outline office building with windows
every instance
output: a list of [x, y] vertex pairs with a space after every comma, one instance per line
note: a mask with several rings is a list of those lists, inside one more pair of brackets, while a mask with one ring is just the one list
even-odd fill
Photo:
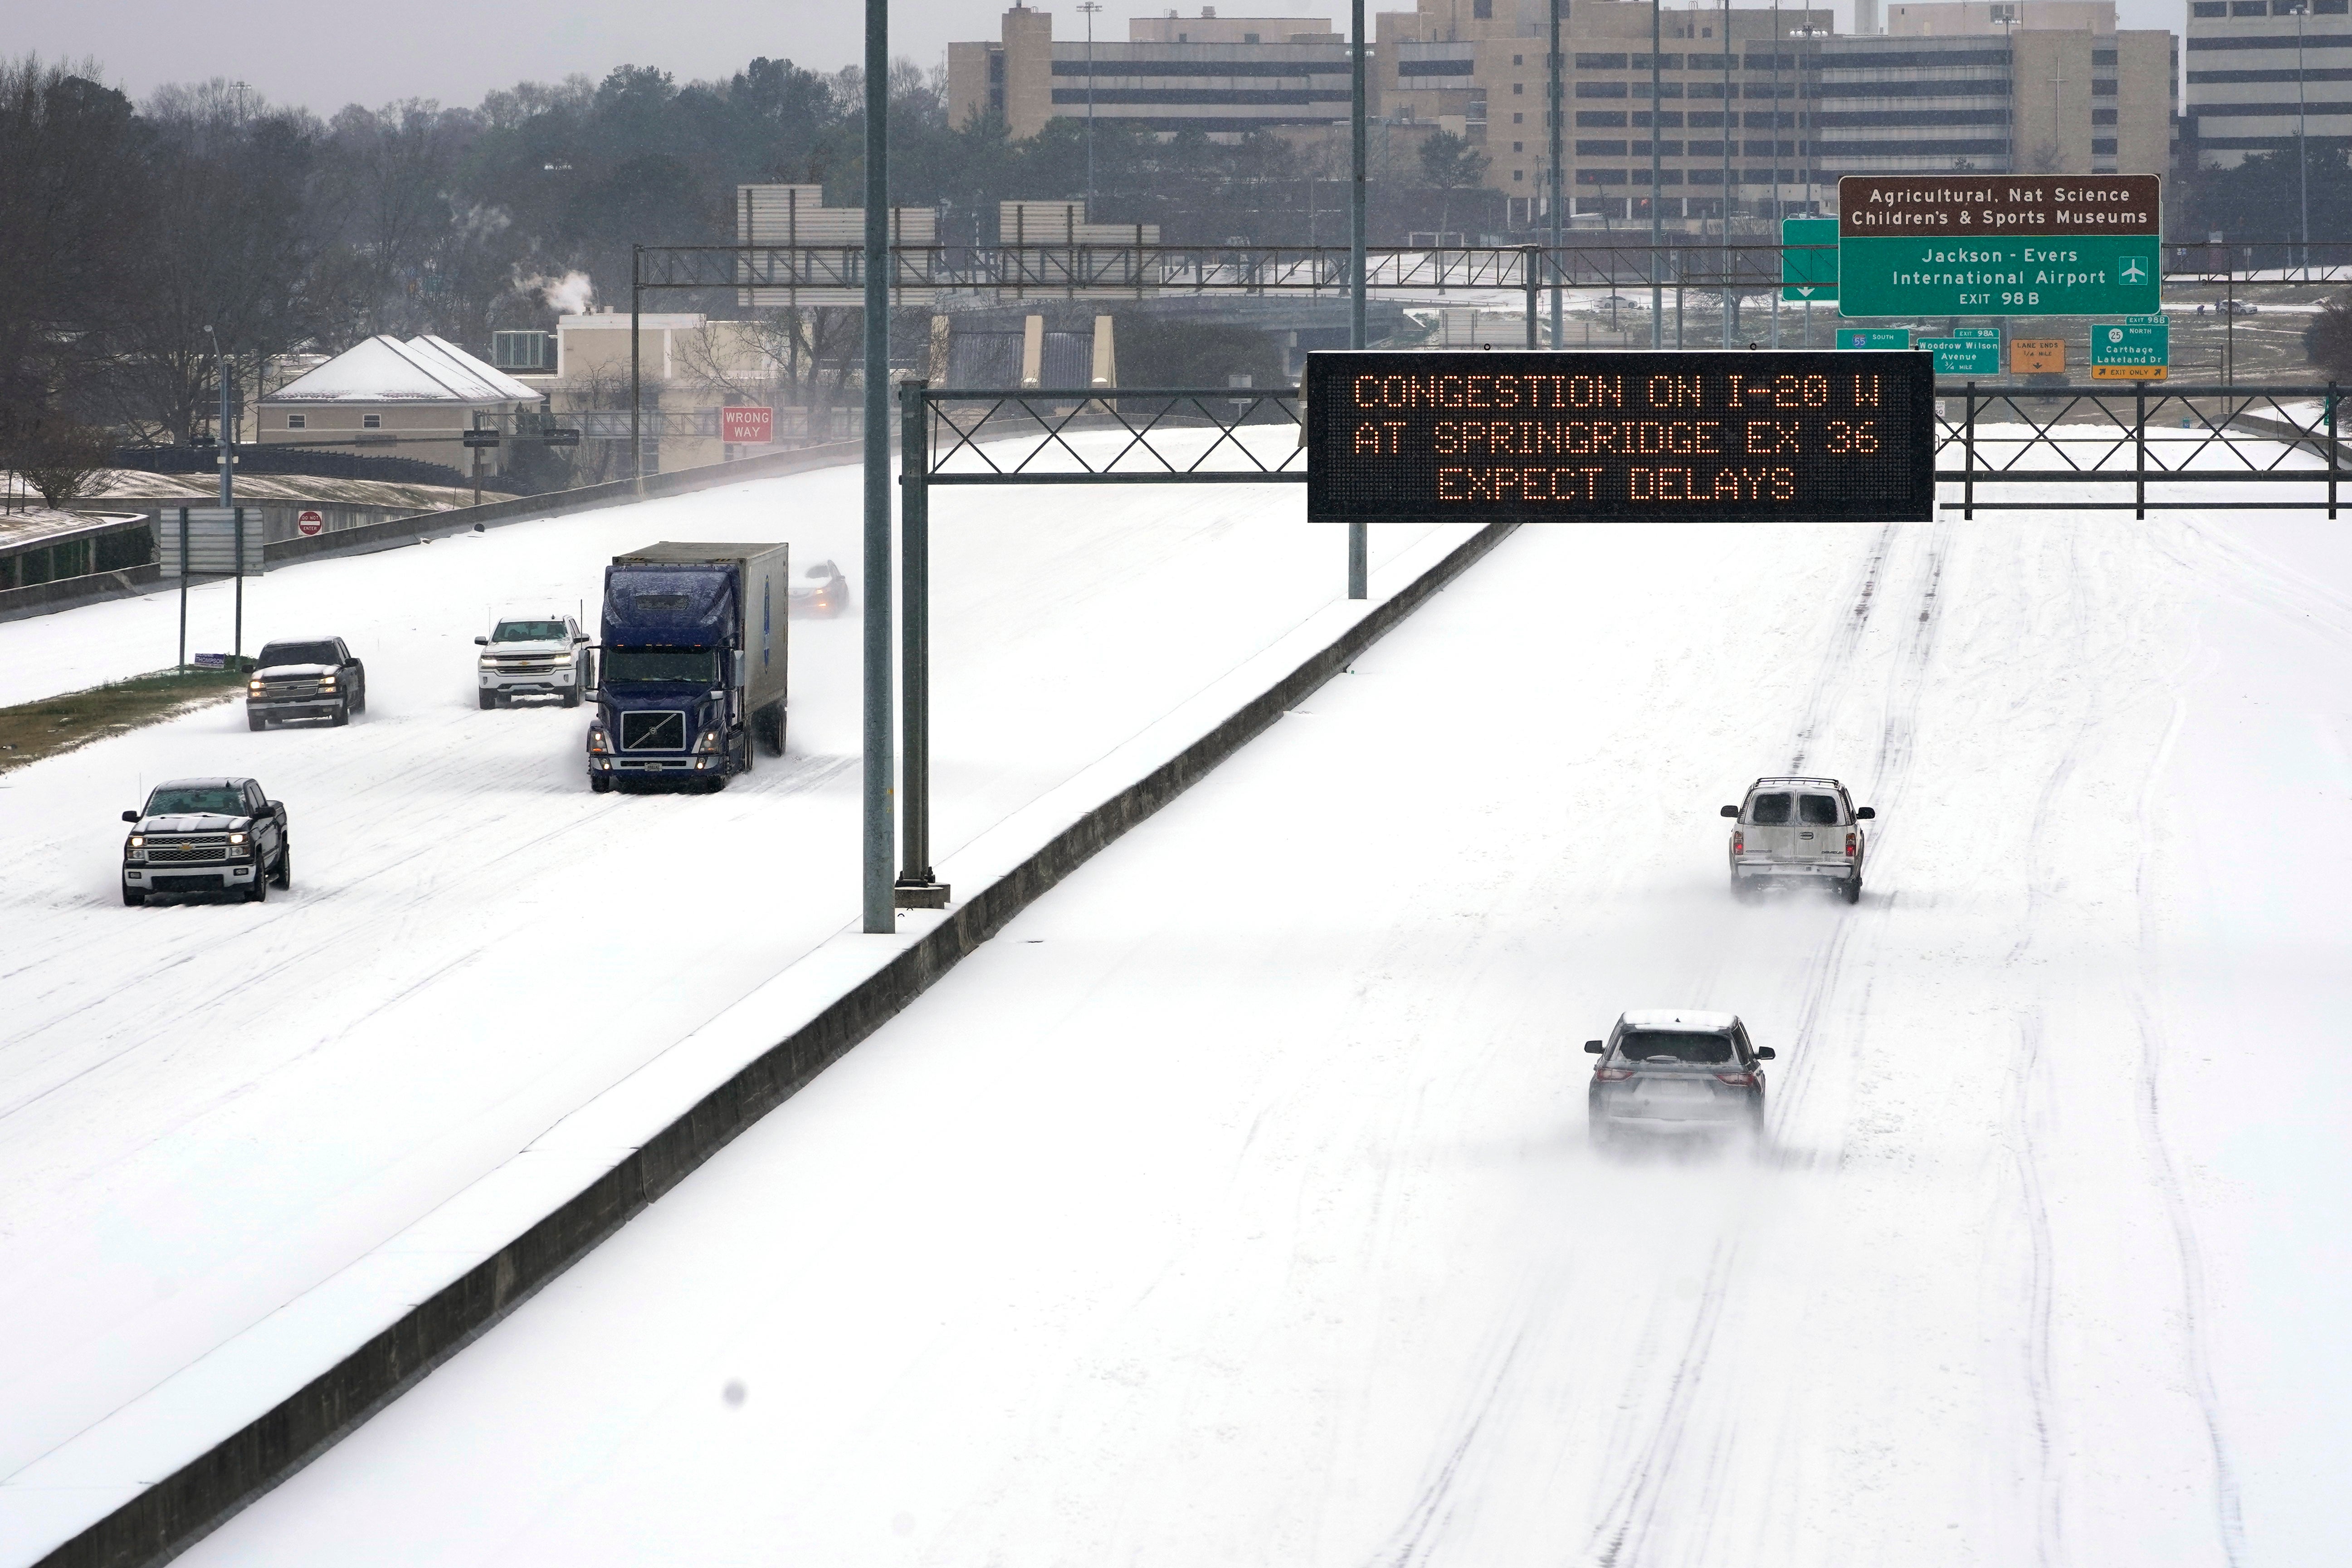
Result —
[[1193, 129], [1227, 141], [1254, 131], [1311, 131], [1319, 136], [1349, 113], [1350, 64], [1344, 38], [1322, 17], [1220, 16], [1211, 5], [1198, 15], [1133, 19], [1127, 41], [1055, 38], [1051, 12], [1019, 5], [1003, 14], [999, 40], [950, 44], [948, 95], [950, 122], [960, 127], [992, 116], [1015, 138], [1033, 137], [1056, 118], [1136, 126], [1165, 137]]
[[2345, 0], [2189, 0], [2180, 155], [2182, 163], [2196, 167], [2234, 167], [2253, 152], [2293, 152], [2300, 138], [2307, 149], [2352, 146], [2352, 4]]

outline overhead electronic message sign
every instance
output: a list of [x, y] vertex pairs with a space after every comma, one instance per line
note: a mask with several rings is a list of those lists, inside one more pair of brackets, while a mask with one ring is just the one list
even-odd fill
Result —
[[2158, 309], [2160, 183], [2157, 175], [1849, 175], [1839, 180], [1839, 308], [1849, 317], [2146, 314]]
[[1717, 351], [1654, 352], [1312, 352], [1306, 378], [1310, 521], [1927, 521], [1934, 505], [1934, 392], [1931, 358], [1916, 352]]

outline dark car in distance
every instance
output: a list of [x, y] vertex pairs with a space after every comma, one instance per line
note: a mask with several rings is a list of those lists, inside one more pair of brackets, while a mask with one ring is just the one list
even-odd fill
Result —
[[367, 708], [365, 669], [339, 636], [275, 641], [263, 645], [248, 681], [247, 707], [249, 727], [257, 732], [287, 720], [323, 718], [339, 727]]
[[849, 581], [835, 562], [826, 559], [811, 565], [801, 578], [793, 580], [787, 591], [788, 611], [792, 615], [833, 617], [844, 614], [850, 605]]

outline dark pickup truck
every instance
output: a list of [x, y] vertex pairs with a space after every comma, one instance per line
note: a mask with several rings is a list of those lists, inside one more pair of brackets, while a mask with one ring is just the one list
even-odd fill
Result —
[[290, 850], [286, 810], [252, 779], [211, 777], [171, 781], [156, 787], [142, 808], [121, 814], [132, 827], [123, 848], [122, 894], [125, 905], [139, 906], [153, 894], [215, 894], [236, 895], [253, 903], [266, 901], [270, 884], [290, 889]]
[[247, 712], [250, 729], [258, 731], [285, 720], [325, 718], [335, 727], [348, 724], [352, 715], [366, 711], [365, 669], [340, 637], [273, 641], [262, 647], [248, 682]]

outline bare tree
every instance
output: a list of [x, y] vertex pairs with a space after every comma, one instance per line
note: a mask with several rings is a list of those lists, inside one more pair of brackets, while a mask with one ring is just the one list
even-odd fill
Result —
[[54, 509], [65, 506], [80, 495], [91, 477], [111, 465], [114, 453], [113, 438], [108, 430], [52, 414], [34, 423], [16, 444], [12, 465]]

